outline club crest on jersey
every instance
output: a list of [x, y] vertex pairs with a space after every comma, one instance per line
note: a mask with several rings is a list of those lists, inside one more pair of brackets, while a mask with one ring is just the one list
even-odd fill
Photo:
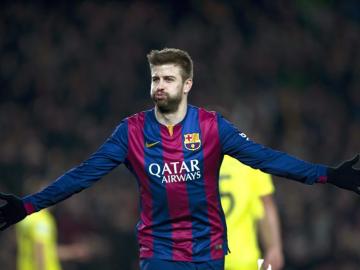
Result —
[[189, 150], [194, 151], [199, 149], [201, 145], [201, 141], [200, 138], [199, 133], [190, 133], [188, 134], [184, 134], [184, 144], [185, 148]]

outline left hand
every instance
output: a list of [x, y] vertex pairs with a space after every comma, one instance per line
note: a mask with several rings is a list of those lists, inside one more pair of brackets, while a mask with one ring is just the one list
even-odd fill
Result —
[[328, 169], [328, 178], [327, 182], [332, 184], [340, 188], [350, 190], [360, 195], [360, 170], [352, 168], [359, 160], [359, 155], [357, 155], [351, 160], [349, 160], [344, 162], [337, 167], [334, 168], [330, 167]]

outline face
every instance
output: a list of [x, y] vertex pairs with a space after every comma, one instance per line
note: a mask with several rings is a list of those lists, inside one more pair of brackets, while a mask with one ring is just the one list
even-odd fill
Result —
[[186, 100], [186, 95], [190, 90], [192, 83], [191, 79], [183, 81], [181, 74], [181, 68], [173, 64], [167, 64], [163, 65], [151, 66], [151, 75], [152, 79], [151, 86], [151, 97], [159, 111], [165, 113], [169, 113], [176, 112], [180, 104]]

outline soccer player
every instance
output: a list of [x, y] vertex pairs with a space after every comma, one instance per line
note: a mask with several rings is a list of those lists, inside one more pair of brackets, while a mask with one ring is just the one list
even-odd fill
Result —
[[[220, 171], [220, 191], [222, 204], [226, 218], [228, 237], [228, 241], [231, 252], [225, 258], [225, 270], [258, 270], [257, 260], [264, 257], [264, 270], [270, 264], [273, 270], [280, 270], [283, 265], [283, 257], [279, 223], [276, 205], [272, 196], [274, 189], [270, 175], [254, 169], [241, 163], [237, 160], [225, 154]], [[260, 234], [260, 238], [264, 252], [261, 258], [258, 242], [258, 233]]]
[[178, 49], [152, 50], [148, 55], [151, 73], [151, 97], [155, 105], [153, 109], [135, 114], [121, 121], [112, 134], [97, 151], [81, 164], [65, 173], [40, 192], [21, 198], [14, 195], [1, 194], [0, 198], [6, 202], [0, 209], [0, 228], [5, 229], [28, 215], [57, 203], [88, 187], [123, 162], [135, 176], [139, 184], [140, 202], [140, 220], [137, 225], [137, 232], [140, 255], [140, 269], [145, 270], [171, 269], [176, 270], [195, 269], [200, 270], [207, 269], [222, 270], [224, 266], [224, 256], [228, 251], [225, 219], [221, 206], [218, 185], [219, 170], [224, 153], [236, 158], [243, 163], [268, 173], [293, 179], [306, 184], [321, 183], [329, 183], [359, 193], [360, 171], [352, 168], [359, 158], [348, 161], [336, 168], [305, 162], [282, 152], [272, 150], [254, 142], [216, 112], [211, 112], [188, 104], [187, 98], [193, 83], [193, 63], [188, 53]]

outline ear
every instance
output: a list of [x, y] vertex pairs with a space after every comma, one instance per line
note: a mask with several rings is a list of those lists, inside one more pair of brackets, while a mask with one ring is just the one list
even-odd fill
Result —
[[193, 82], [192, 79], [187, 79], [184, 84], [183, 89], [184, 93], [187, 94], [190, 92]]

